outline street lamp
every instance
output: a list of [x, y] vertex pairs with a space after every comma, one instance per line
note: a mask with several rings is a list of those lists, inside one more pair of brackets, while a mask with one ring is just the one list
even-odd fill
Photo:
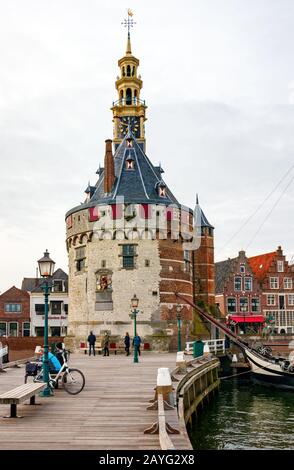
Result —
[[181, 343], [181, 322], [182, 316], [181, 311], [182, 313], [182, 308], [180, 304], [177, 304], [176, 309], [177, 322], [178, 332], [178, 351], [180, 351], [182, 350]]
[[[135, 293], [133, 297], [131, 300], [131, 310], [132, 312], [130, 316], [134, 321], [134, 339], [137, 335], [137, 329], [136, 318], [139, 311], [137, 308], [139, 303], [139, 299], [137, 297]], [[138, 363], [139, 362], [138, 357], [138, 348], [135, 344], [134, 347], [134, 363]]]
[[44, 347], [43, 370], [43, 381], [47, 383], [46, 387], [40, 394], [41, 396], [46, 397], [53, 395], [51, 389], [49, 386], [49, 363], [48, 354], [49, 350], [48, 337], [48, 301], [52, 285], [50, 281], [54, 271], [55, 262], [50, 258], [48, 250], [47, 249], [43, 256], [38, 262], [40, 276], [44, 278], [44, 283], [40, 286], [43, 290], [45, 299], [44, 326]]

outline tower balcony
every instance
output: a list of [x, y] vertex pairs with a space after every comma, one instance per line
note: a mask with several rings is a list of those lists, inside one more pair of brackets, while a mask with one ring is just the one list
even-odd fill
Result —
[[135, 97], [132, 99], [128, 99], [122, 98], [112, 103], [112, 105], [113, 107], [118, 106], [142, 106], [140, 105], [146, 106], [145, 101], [137, 98]]

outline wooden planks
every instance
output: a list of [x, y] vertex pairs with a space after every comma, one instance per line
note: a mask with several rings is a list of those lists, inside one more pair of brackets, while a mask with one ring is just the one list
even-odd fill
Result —
[[[113, 355], [108, 357], [98, 356], [86, 356], [82, 354], [71, 354], [70, 365], [82, 370], [85, 375], [86, 383], [84, 390], [78, 396], [71, 396], [62, 389], [56, 390], [54, 398], [43, 398], [39, 400], [44, 405], [37, 408], [22, 406], [21, 412], [25, 419], [21, 420], [9, 420], [9, 424], [0, 418], [0, 435], [1, 449], [122, 449], [159, 449], [159, 435], [144, 435], [144, 429], [158, 418], [157, 411], [146, 411], [149, 400], [153, 399], [158, 367], [165, 367], [174, 368], [177, 354], [149, 353], [145, 355], [142, 353], [139, 364], [134, 364], [132, 357], [127, 357], [123, 355]], [[7, 373], [0, 376], [0, 394], [21, 384], [25, 373], [23, 367], [19, 369], [9, 369]], [[186, 435], [179, 434], [171, 437], [175, 448], [181, 449], [189, 448]], [[177, 412], [173, 410], [168, 412], [168, 422], [178, 428]], [[0, 404], [0, 417], [3, 413], [4, 407]]]

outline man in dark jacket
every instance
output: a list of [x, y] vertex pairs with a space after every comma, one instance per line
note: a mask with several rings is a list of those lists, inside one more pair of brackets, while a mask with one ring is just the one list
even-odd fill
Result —
[[91, 356], [91, 352], [93, 349], [93, 354], [95, 357], [95, 347], [96, 337], [91, 330], [89, 337], [88, 335], [88, 340], [87, 340], [89, 344], [89, 356]]
[[127, 331], [124, 339], [124, 340], [126, 355], [129, 356], [130, 354], [130, 337], [128, 332]]

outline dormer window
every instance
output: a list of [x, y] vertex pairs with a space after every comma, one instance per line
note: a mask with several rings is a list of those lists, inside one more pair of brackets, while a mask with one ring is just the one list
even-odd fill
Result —
[[126, 139], [127, 146], [128, 148], [132, 148], [133, 146], [133, 139], [130, 137]]
[[134, 168], [134, 161], [130, 159], [126, 160], [126, 169], [129, 170], [133, 170]]
[[166, 196], [166, 184], [162, 181], [160, 181], [160, 182], [156, 184], [159, 197], [165, 198]]

